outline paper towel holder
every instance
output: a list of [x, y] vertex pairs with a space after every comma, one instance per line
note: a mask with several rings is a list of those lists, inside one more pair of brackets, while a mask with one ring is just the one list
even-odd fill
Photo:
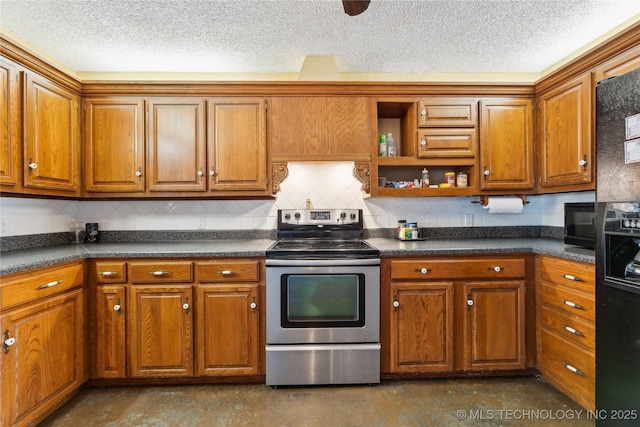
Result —
[[[480, 200], [476, 200], [470, 202], [474, 204], [479, 204], [482, 206], [487, 206], [489, 199], [489, 195], [480, 195]], [[523, 204], [523, 205], [528, 203], [526, 195], [516, 195], [522, 200]]]

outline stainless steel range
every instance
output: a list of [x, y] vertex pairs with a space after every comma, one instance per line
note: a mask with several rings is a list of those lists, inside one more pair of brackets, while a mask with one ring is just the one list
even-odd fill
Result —
[[282, 210], [278, 212], [278, 240], [266, 253], [266, 384], [274, 386], [283, 385], [380, 383], [380, 264], [379, 251], [362, 240], [363, 223], [361, 210], [349, 209], [336, 210], [326, 209]]

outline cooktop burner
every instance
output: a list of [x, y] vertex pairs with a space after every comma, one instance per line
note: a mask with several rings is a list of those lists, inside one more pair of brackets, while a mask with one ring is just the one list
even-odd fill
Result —
[[324, 259], [347, 258], [379, 258], [379, 251], [362, 240], [363, 227], [362, 210], [346, 209], [339, 210], [323, 209], [321, 210], [282, 210], [278, 212], [278, 240], [266, 251], [267, 258], [292, 259]]

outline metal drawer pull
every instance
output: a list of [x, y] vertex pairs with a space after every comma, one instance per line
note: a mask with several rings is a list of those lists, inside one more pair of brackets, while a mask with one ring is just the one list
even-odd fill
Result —
[[571, 365], [564, 362], [561, 363], [566, 367], [566, 368], [572, 372], [577, 374], [581, 376], [585, 376], [584, 372], [579, 370]]
[[64, 281], [60, 280], [56, 280], [58, 281], [54, 281], [40, 285], [39, 288], [40, 289], [44, 289], [49, 288], [60, 284]]
[[579, 336], [583, 336], [585, 335], [581, 332], [567, 325], [564, 325], [563, 323], [562, 327], [567, 331], [575, 335]]
[[225, 275], [232, 275], [237, 274], [233, 271], [229, 270], [221, 270], [223, 271], [219, 271], [218, 274]]
[[570, 301], [566, 300], [561, 300], [563, 304], [570, 306], [570, 307], [582, 310], [584, 309], [584, 307], [578, 304], [576, 304]]
[[118, 272], [114, 271], [106, 271], [102, 272], [99, 272], [98, 274], [103, 276], [104, 277], [118, 276]]
[[499, 272], [503, 270], [503, 268], [499, 266], [495, 266], [493, 267], [489, 267], [488, 270], [492, 270], [496, 272]]
[[153, 271], [149, 273], [151, 274], [149, 275], [158, 276], [166, 276], [170, 274], [166, 271]]
[[417, 267], [414, 271], [418, 273], [425, 274], [426, 274], [432, 271], [428, 268], [423, 268], [419, 269]]
[[561, 274], [561, 278], [562, 277], [569, 280], [581, 282], [583, 281], [583, 279], [579, 277], [567, 274]]

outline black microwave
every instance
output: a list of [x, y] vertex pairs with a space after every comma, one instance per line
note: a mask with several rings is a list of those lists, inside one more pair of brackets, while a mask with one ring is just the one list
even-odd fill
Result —
[[595, 216], [595, 203], [591, 202], [582, 202], [578, 203], [564, 203], [564, 240], [566, 244], [575, 245], [593, 249], [595, 248], [596, 221]]

